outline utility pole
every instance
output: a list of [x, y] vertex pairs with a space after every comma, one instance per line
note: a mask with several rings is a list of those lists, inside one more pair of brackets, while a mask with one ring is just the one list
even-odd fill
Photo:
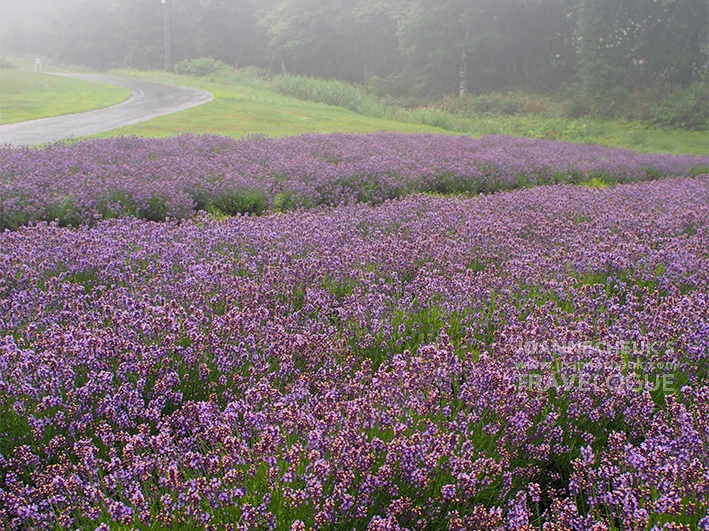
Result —
[[172, 52], [172, 39], [171, 16], [171, 11], [170, 6], [171, 0], [160, 0], [164, 6], [164, 30], [166, 71], [170, 73], [174, 72]]

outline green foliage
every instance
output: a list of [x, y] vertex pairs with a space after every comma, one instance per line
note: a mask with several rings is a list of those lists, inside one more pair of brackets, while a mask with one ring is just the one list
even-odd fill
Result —
[[0, 69], [15, 69], [16, 65], [9, 59], [0, 57]]
[[203, 57], [201, 58], [186, 60], [179, 62], [175, 65], [175, 72], [179, 75], [185, 75], [198, 77], [205, 76], [218, 72], [222, 70], [226, 70], [230, 68], [228, 64], [210, 57]]
[[652, 120], [656, 125], [700, 131], [709, 131], [709, 77], [697, 82], [684, 89], [679, 90], [668, 95], [652, 112]]
[[[267, 62], [267, 39], [263, 28], [257, 22], [264, 4], [251, 0], [191, 0], [185, 1], [173, 0], [173, 16], [176, 59], [199, 57], [212, 57], [235, 67], [250, 65], [266, 66]], [[162, 21], [157, 26], [162, 29]]]
[[289, 72], [324, 77], [336, 77], [342, 80], [367, 82], [369, 78], [378, 74], [384, 69], [391, 69], [392, 58], [396, 58], [398, 44], [395, 23], [387, 0], [273, 0], [270, 6], [263, 9], [260, 21], [269, 41], [268, 49], [274, 61], [272, 65], [283, 73]]
[[618, 2], [614, 0], [578, 0], [579, 13], [578, 36], [580, 43], [578, 52], [579, 72], [594, 112], [603, 116], [617, 117], [624, 113], [624, 108], [633, 102], [637, 90], [649, 87], [688, 86], [705, 67], [707, 58], [706, 40], [709, 30], [709, 3], [705, 1], [689, 2], [678, 0], [642, 0], [635, 2]]
[[306, 101], [314, 101], [340, 107], [344, 107], [359, 114], [382, 114], [386, 112], [385, 107], [374, 97], [370, 96], [352, 84], [336, 80], [325, 80], [301, 76], [287, 76], [281, 75], [273, 78], [270, 87], [283, 95]]
[[280, 212], [285, 212], [296, 208], [296, 203], [294, 197], [294, 193], [291, 191], [284, 191], [275, 195], [273, 202], [273, 209]]
[[241, 79], [248, 80], [269, 80], [273, 78], [273, 72], [267, 69], [262, 68], [254, 66], [245, 66], [247, 67], [239, 68], [233, 72]]
[[493, 114], [513, 115], [518, 113], [520, 109], [518, 102], [511, 98], [498, 94], [493, 93], [479, 96], [469, 101], [467, 110], [483, 114]]
[[213, 208], [220, 213], [232, 216], [245, 213], [260, 214], [264, 212], [267, 206], [267, 201], [263, 192], [245, 189], [234, 189], [236, 190], [226, 191], [214, 201]]
[[472, 116], [484, 115], [489, 116], [511, 116], [519, 114], [540, 114], [556, 116], [563, 116], [566, 112], [566, 105], [557, 102], [549, 96], [530, 92], [516, 91], [497, 92], [475, 96], [469, 96], [465, 98], [451, 97], [445, 97], [435, 108], [451, 113]]
[[[412, 89], [412, 80], [409, 75], [403, 72], [397, 72], [385, 77], [377, 76], [371, 78], [367, 89], [372, 93], [381, 98], [391, 97], [396, 98], [405, 97], [409, 97], [416, 91]], [[413, 101], [419, 101], [418, 97]]]

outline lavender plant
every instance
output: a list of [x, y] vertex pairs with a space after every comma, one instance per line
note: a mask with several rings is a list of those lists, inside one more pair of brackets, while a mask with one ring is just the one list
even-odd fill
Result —
[[669, 176], [685, 176], [709, 171], [709, 157], [653, 155], [593, 146], [504, 137], [488, 137], [478, 140], [467, 137], [381, 133], [366, 135], [309, 135], [280, 139], [258, 137], [235, 141], [221, 137], [183, 136], [167, 139], [120, 138], [53, 145], [43, 149], [0, 148], [0, 228], [14, 229], [32, 222], [58, 220], [61, 225], [89, 225], [101, 219], [133, 217], [152, 220], [193, 218], [199, 210], [226, 215], [365, 202], [375, 204], [414, 193], [467, 194], [487, 193], [544, 184], [596, 182], [607, 183], [640, 181]]
[[[9, 529], [213, 529], [521, 530], [706, 529], [709, 524], [709, 175], [605, 188], [555, 186], [470, 198], [418, 195], [374, 205], [351, 204], [286, 214], [160, 223], [134, 219], [107, 220], [73, 230], [46, 223], [0, 234], [0, 524]], [[398, 168], [393, 184], [419, 174], [426, 141], [382, 135], [371, 137], [309, 137], [284, 141], [181, 138], [162, 142], [132, 139], [53, 147], [37, 155], [67, 176], [105, 175], [105, 189], [135, 174], [161, 191], [179, 151], [194, 183], [231, 172], [227, 159], [251, 168], [246, 178], [271, 199], [276, 175], [302, 197], [348, 198], [345, 184], [319, 190], [315, 182], [327, 167], [323, 182], [336, 183], [335, 175], [369, 175], [365, 168]], [[582, 148], [569, 160], [569, 147], [495, 139], [444, 139], [442, 146], [530, 146], [528, 169], [533, 146], [542, 147], [533, 179], [574, 165], [579, 173], [592, 172], [596, 148]], [[452, 149], [430, 163], [432, 179], [444, 166], [457, 173], [505, 180], [517, 162], [507, 150], [494, 155]], [[595, 166], [624, 181], [646, 176], [646, 159], [634, 154], [616, 152]], [[694, 159], [652, 158], [662, 174], [687, 171]], [[339, 141], [381, 147], [367, 158], [356, 149], [348, 160]], [[4, 151], [4, 167], [21, 168], [27, 151]], [[144, 155], [133, 172], [122, 159], [125, 145]], [[504, 161], [473, 174], [467, 157]], [[74, 204], [87, 206], [104, 184], [86, 187]], [[79, 155], [91, 150], [110, 165], [89, 166]], [[18, 171], [10, 183], [29, 182], [31, 177]], [[371, 173], [386, 184], [388, 172]], [[52, 179], [38, 170], [32, 179]], [[385, 154], [400, 153], [394, 164]]]

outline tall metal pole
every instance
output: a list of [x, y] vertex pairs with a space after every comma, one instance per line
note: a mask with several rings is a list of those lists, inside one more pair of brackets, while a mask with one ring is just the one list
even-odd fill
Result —
[[170, 73], [174, 72], [172, 52], [171, 16], [170, 4], [172, 0], [161, 0], [164, 7], [164, 29], [165, 53], [166, 71]]

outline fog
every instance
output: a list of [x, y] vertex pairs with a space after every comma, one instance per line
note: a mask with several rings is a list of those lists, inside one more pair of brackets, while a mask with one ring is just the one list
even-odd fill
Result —
[[[114, 68], [169, 69], [172, 63], [208, 55], [236, 67], [252, 66], [274, 72], [333, 78], [374, 86], [379, 93], [399, 97], [439, 97], [445, 94], [479, 94], [505, 90], [555, 91], [583, 86], [587, 93], [612, 102], [622, 101], [637, 91], [665, 93], [696, 83], [706, 71], [709, 0], [503, 0], [169, 0], [167, 5], [158, 0], [0, 0], [0, 47], [2, 55], [51, 57], [59, 63], [83, 65], [99, 71]], [[165, 22], [169, 21], [172, 60], [166, 63]]]

